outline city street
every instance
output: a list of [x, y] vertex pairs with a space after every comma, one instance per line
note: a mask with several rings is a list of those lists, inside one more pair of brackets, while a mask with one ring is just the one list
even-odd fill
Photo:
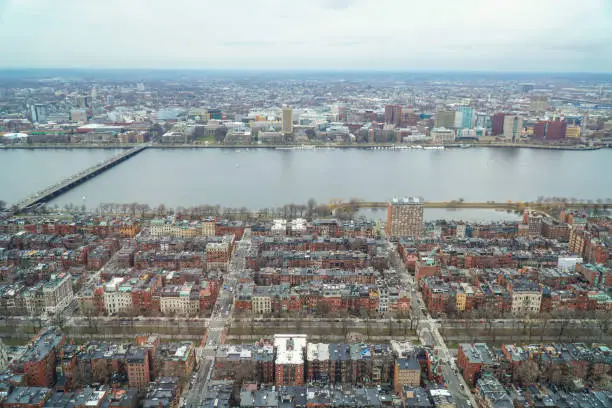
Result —
[[234, 254], [230, 262], [228, 273], [224, 280], [220, 293], [213, 309], [213, 313], [209, 321], [205, 347], [197, 348], [197, 359], [199, 367], [196, 374], [195, 381], [193, 381], [194, 387], [190, 389], [186, 395], [184, 404], [188, 408], [196, 408], [200, 406], [206, 397], [206, 392], [213, 368], [217, 349], [222, 343], [223, 331], [231, 318], [233, 307], [234, 292], [236, 287], [237, 277], [240, 271], [244, 269], [246, 255], [250, 246], [250, 229], [247, 228], [243, 235], [242, 240], [236, 242]]
[[449, 390], [455, 398], [457, 408], [476, 406], [475, 400], [463, 378], [456, 369], [456, 365], [454, 357], [447, 347], [442, 337], [439, 332], [439, 321], [432, 318], [426, 314], [422, 297], [416, 286], [415, 280], [406, 270], [397, 253], [393, 254], [393, 264], [396, 268], [402, 281], [411, 291], [412, 312], [417, 314], [419, 320], [417, 331], [422, 344], [432, 347], [437, 350], [439, 356], [443, 362], [442, 367], [443, 376]]

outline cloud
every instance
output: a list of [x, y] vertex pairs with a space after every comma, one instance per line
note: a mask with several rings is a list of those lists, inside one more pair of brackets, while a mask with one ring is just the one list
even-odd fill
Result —
[[0, 67], [54, 67], [77, 66], [97, 67], [224, 68], [339, 68], [420, 70], [424, 69], [463, 70], [533, 70], [612, 71], [612, 9], [610, 0], [422, 0], [225, 0], [221, 2], [205, 2], [193, 0], [0, 0]]

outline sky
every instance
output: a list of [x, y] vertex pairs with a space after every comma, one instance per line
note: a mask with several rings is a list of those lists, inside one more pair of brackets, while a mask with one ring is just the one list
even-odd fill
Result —
[[0, 0], [0, 68], [135, 68], [250, 69], [430, 70], [445, 71], [462, 70], [475, 71], [612, 72], [612, 0], [244, 0]]

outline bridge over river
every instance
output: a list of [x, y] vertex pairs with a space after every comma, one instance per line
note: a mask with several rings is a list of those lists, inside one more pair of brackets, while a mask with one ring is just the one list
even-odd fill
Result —
[[65, 179], [14, 204], [11, 208], [12, 213], [21, 212], [32, 208], [37, 205], [45, 203], [79, 185], [130, 158], [134, 156], [150, 146], [150, 144], [141, 144], [112, 157], [105, 161], [97, 164]]

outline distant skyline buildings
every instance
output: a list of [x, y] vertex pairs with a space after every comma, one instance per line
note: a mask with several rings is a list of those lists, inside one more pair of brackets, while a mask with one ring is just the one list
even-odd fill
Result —
[[282, 132], [284, 136], [289, 135], [293, 133], [293, 112], [292, 108], [288, 107], [283, 107], [282, 112]]
[[402, 118], [402, 105], [385, 105], [385, 123], [394, 125], [399, 126], [401, 122]]
[[472, 128], [473, 126], [473, 108], [468, 106], [461, 106], [457, 108], [457, 113], [460, 114], [460, 118], [461, 118], [459, 127], [464, 128]]

